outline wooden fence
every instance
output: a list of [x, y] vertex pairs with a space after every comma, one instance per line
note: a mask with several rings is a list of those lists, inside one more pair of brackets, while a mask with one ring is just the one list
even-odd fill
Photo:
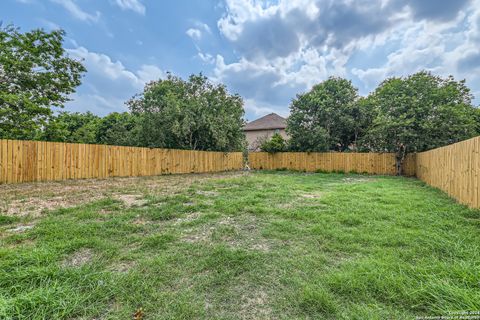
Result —
[[432, 186], [440, 189], [459, 201], [459, 202], [474, 208], [480, 208], [480, 193], [479, 189], [480, 183], [480, 136], [461, 142], [417, 154], [416, 163], [416, 176], [423, 181]]
[[141, 176], [180, 173], [196, 173], [238, 170], [243, 168], [243, 157], [241, 152], [230, 153], [164, 149], [152, 149], [148, 148], [62, 143], [34, 141], [0, 140], [0, 183], [11, 183], [90, 178], [100, 178], [130, 176]]
[[[113, 146], [12, 140], [0, 140], [0, 183], [10, 183], [74, 179], [158, 175], [162, 174], [214, 172], [243, 169], [243, 155], [239, 152], [231, 153]], [[408, 156], [405, 161], [403, 170], [405, 175], [416, 176], [431, 186], [439, 188], [462, 203], [480, 209], [480, 136], [468, 140], [444, 147]], [[249, 154], [249, 164], [252, 169], [287, 169], [305, 171], [336, 171], [395, 175], [395, 155], [390, 153], [276, 153], [254, 152]]]
[[[251, 169], [284, 169], [306, 171], [312, 172], [317, 171], [326, 171], [328, 172], [337, 171], [375, 174], [396, 175], [395, 160], [395, 155], [391, 153], [315, 153], [289, 152], [272, 154], [264, 152], [255, 152], [249, 154], [249, 164]], [[415, 155], [410, 155], [405, 159], [403, 169], [405, 175], [411, 176], [415, 175]]]

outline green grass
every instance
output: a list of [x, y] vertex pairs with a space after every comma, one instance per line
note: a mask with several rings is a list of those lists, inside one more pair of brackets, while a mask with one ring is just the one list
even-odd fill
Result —
[[[110, 198], [67, 209], [49, 211], [37, 219], [0, 217], [0, 319], [131, 319], [136, 309], [143, 308], [145, 319], [193, 319], [204, 318], [227, 319], [409, 319], [423, 315], [441, 315], [460, 310], [480, 310], [480, 212], [457, 204], [444, 194], [414, 179], [343, 174], [310, 174], [283, 171], [258, 173], [195, 183], [174, 194], [144, 193], [145, 204], [129, 206]], [[19, 233], [8, 231], [22, 224], [31, 224], [35, 227]]]

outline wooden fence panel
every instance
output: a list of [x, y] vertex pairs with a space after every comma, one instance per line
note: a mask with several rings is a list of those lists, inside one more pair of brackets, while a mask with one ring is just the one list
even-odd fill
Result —
[[416, 176], [423, 181], [432, 186], [441, 189], [461, 203], [474, 208], [480, 208], [479, 180], [480, 178], [480, 137], [476, 137], [458, 143], [416, 154]]
[[[251, 169], [286, 169], [311, 172], [318, 171], [322, 171], [331, 172], [336, 171], [392, 175], [396, 175], [395, 160], [395, 155], [391, 153], [312, 153], [290, 152], [269, 154], [265, 152], [255, 152], [249, 154], [249, 164]], [[414, 155], [410, 155], [405, 159], [404, 168], [405, 175], [411, 176], [415, 174], [415, 159]]]
[[119, 176], [143, 176], [176, 173], [189, 173], [212, 172], [232, 170], [239, 170], [243, 168], [243, 158], [241, 152], [228, 153], [184, 150], [152, 149], [147, 148], [61, 143], [36, 141], [0, 140], [0, 184], [27, 182], [90, 178], [103, 178]]

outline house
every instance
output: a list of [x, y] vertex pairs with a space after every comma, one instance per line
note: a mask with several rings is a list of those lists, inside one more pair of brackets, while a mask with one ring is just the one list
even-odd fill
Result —
[[248, 123], [244, 126], [243, 130], [246, 136], [246, 139], [248, 143], [248, 149], [251, 151], [258, 151], [262, 143], [272, 137], [274, 133], [279, 133], [283, 138], [288, 139], [288, 136], [286, 132], [286, 119], [282, 117], [275, 113], [272, 113], [255, 120]]

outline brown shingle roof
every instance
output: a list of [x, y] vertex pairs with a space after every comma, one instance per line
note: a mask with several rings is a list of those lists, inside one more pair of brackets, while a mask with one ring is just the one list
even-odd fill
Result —
[[275, 113], [272, 113], [257, 119], [246, 124], [243, 131], [263, 130], [270, 129], [285, 129], [286, 127], [286, 119], [282, 117]]

